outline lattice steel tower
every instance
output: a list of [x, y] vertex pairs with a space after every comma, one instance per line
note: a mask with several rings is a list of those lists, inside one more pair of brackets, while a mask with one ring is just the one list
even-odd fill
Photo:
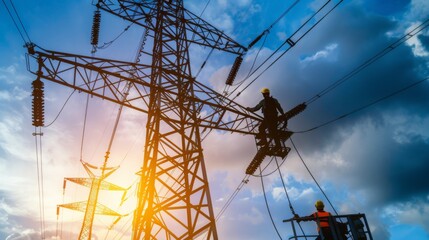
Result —
[[[154, 1], [120, 0], [116, 1], [100, 0], [96, 3], [96, 7], [145, 28], [146, 36], [152, 39], [151, 52], [140, 50], [145, 59], [151, 59], [148, 64], [129, 62], [56, 52], [43, 49], [39, 51], [29, 47], [29, 54], [38, 60], [38, 68], [36, 72], [29, 69], [41, 79], [45, 79], [142, 112], [148, 115], [143, 165], [138, 173], [141, 177], [138, 192], [138, 203], [134, 213], [132, 239], [194, 239], [200, 237], [211, 239], [218, 239], [201, 143], [201, 131], [208, 129], [216, 129], [255, 135], [255, 127], [261, 120], [259, 116], [247, 114], [244, 108], [200, 83], [192, 76], [189, 53], [189, 45], [194, 44], [238, 55], [238, 60], [247, 49], [236, 42], [219, 30], [183, 7], [183, 1], [170, 1], [164, 0]], [[130, 87], [126, 94], [120, 90], [123, 85]], [[187, 34], [194, 35], [190, 39]]]
[[194, 239], [200, 234], [208, 232], [208, 239], [217, 239], [217, 234], [201, 144], [201, 139], [198, 121], [199, 110], [192, 100], [195, 96], [189, 56], [183, 5], [182, 1], [157, 1], [155, 15], [152, 69], [150, 80], [151, 85], [160, 87], [150, 91], [146, 142], [139, 191], [139, 203], [134, 215], [133, 230], [133, 239], [140, 239], [144, 233], [144, 239]]

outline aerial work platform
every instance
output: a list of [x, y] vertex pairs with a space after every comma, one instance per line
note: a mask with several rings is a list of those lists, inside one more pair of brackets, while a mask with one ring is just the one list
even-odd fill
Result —
[[[365, 214], [358, 213], [360, 214], [337, 215], [328, 217], [329, 224], [329, 228], [333, 238], [328, 240], [373, 240], [373, 239]], [[296, 240], [301, 239], [315, 238], [319, 236], [315, 228], [313, 233], [307, 234], [303, 232], [302, 235], [298, 235], [296, 229], [296, 225], [300, 223], [301, 218], [293, 218], [289, 219], [283, 220], [283, 222], [290, 223], [292, 229], [293, 235], [287, 239], [292, 239]], [[317, 226], [319, 226], [320, 221], [318, 218], [314, 218], [313, 223], [316, 222]], [[322, 240], [326, 239], [321, 230], [320, 235]]]
[[[285, 146], [285, 141], [290, 138], [290, 137], [293, 133], [289, 131], [280, 131], [274, 136], [268, 134], [269, 140], [267, 144], [263, 146], [259, 147], [259, 148], [255, 156], [249, 165], [246, 170], [246, 174], [248, 174], [252, 175], [260, 165], [267, 155], [268, 156], [280, 157], [283, 159], [287, 156], [290, 150], [290, 148]], [[276, 146], [275, 141], [275, 137], [280, 143], [280, 147]], [[255, 139], [259, 139], [258, 135]]]
[[[258, 150], [255, 156], [249, 165], [246, 170], [246, 174], [253, 175], [256, 170], [260, 165], [266, 156], [280, 157], [283, 159], [289, 154], [290, 148], [285, 146], [285, 141], [291, 137], [293, 133], [287, 129], [287, 124], [288, 120], [300, 113], [306, 108], [306, 103], [301, 103], [285, 113], [278, 117], [277, 132], [273, 134], [268, 132], [267, 136], [269, 138], [268, 143], [262, 146], [258, 146]], [[256, 135], [256, 140], [260, 140], [260, 135]], [[276, 146], [276, 142], [277, 140], [277, 145], [281, 146]]]

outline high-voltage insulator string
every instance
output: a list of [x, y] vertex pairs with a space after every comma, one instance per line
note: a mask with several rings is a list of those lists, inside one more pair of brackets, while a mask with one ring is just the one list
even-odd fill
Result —
[[253, 47], [256, 43], [260, 41], [263, 36], [265, 36], [264, 39], [263, 43], [260, 47], [253, 61], [253, 64], [246, 77], [243, 79], [237, 84], [233, 84], [233, 82], [238, 72], [240, 65], [243, 60], [242, 56], [237, 57], [237, 58], [232, 66], [232, 67], [225, 84], [226, 85], [224, 91], [225, 94], [228, 94], [227, 96], [229, 96], [233, 93], [230, 94], [227, 93], [228, 86], [238, 86], [237, 88], [232, 91], [233, 92], [250, 77], [253, 73], [252, 71], [260, 52], [265, 44], [266, 39], [269, 35], [270, 31], [274, 26], [276, 24], [294, 7], [301, 0], [296, 0], [293, 4], [286, 9], [272, 24], [253, 40], [248, 46], [246, 50], [246, 52]]
[[[286, 9], [272, 24], [253, 40], [248, 46], [246, 50], [246, 51], [252, 48], [263, 36], [267, 37], [268, 34], [271, 29], [296, 5], [300, 0], [296, 0], [293, 4]], [[234, 62], [235, 69], [234, 69], [230, 71], [230, 75], [231, 75], [232, 72], [232, 76], [229, 76], [226, 82], [226, 85], [234, 86], [233, 83], [235, 76], [237, 73], [239, 68], [239, 64], [236, 62], [240, 62], [241, 65], [242, 58], [241, 54], [236, 60], [235, 64]], [[196, 76], [201, 72], [209, 58], [213, 50], [214, 49], [212, 49], [206, 59], [201, 66]], [[205, 7], [200, 15], [201, 16], [207, 7], [210, 1], [211, 0], [209, 0]], [[240, 84], [248, 78], [247, 76], [246, 78], [239, 83]], [[192, 38], [193, 38], [195, 34], [193, 34]], [[249, 72], [248, 77], [250, 74]], [[227, 88], [226, 86], [225, 89]]]
[[273, 27], [293, 9], [300, 0], [297, 0], [287, 8], [272, 24], [266, 29], [257, 37], [248, 45], [248, 49], [252, 48], [264, 35], [268, 34]]
[[[278, 171], [278, 168], [277, 168], [272, 171], [263, 175], [250, 174], [252, 175], [250, 176], [257, 177], [265, 177], [269, 176], [273, 174], [277, 171]], [[273, 161], [277, 159], [275, 156], [272, 156], [270, 160], [262, 170], [263, 173]], [[286, 159], [287, 158], [283, 159], [281, 164], [279, 165], [281, 166], [285, 163]]]
[[334, 119], [328, 121], [315, 127], [310, 128], [310, 129], [298, 131], [294, 131], [294, 133], [304, 133], [312, 131], [316, 129], [320, 128], [337, 121], [348, 116], [363, 110], [372, 106], [382, 101], [392, 97], [409, 89], [429, 80], [429, 77], [426, 77], [426, 78], [416, 81], [398, 90], [380, 98], [370, 103], [360, 107], [353, 110]]
[[429, 26], [429, 19], [427, 19], [405, 34], [400, 38], [393, 43], [388, 46], [368, 59], [360, 65], [344, 76], [330, 85], [326, 88], [311, 98], [306, 101], [307, 105], [315, 101], [334, 89], [367, 67], [395, 49], [399, 46], [404, 43], [411, 38], [415, 36], [420, 32]]
[[[322, 6], [314, 13], [285, 41], [269, 56], [255, 69], [249, 77], [253, 75], [273, 57], [284, 45], [288, 44], [290, 47], [287, 49], [276, 58], [264, 69], [248, 84], [239, 92], [237, 94], [232, 100], [236, 99], [239, 95], [257, 80], [262, 75], [270, 68], [294, 46], [300, 41], [312, 30], [323, 20], [341, 3], [344, 1], [342, 0], [335, 5], [317, 21], [298, 38], [297, 40], [293, 41], [292, 39], [296, 34], [300, 32], [301, 29], [308, 23], [319, 13], [325, 8], [330, 1], [328, 1]], [[228, 96], [232, 95], [235, 91], [239, 89], [240, 86], [237, 86]]]
[[45, 207], [44, 202], [44, 190], [43, 167], [43, 159], [42, 136], [41, 127], [44, 126], [44, 83], [40, 80], [41, 70], [40, 64], [37, 74], [37, 78], [32, 83], [32, 94], [33, 98], [32, 103], [32, 115], [33, 119], [32, 124], [35, 128], [33, 135], [35, 137], [36, 157], [37, 180], [38, 190], [39, 204], [40, 224], [41, 238], [44, 239], [45, 229], [45, 215], [44, 211]]
[[97, 5], [97, 9], [94, 13], [93, 18], [93, 23], [91, 31], [91, 45], [93, 46], [92, 53], [95, 53], [96, 51], [99, 39], [100, 26], [101, 20], [101, 13], [98, 6]]

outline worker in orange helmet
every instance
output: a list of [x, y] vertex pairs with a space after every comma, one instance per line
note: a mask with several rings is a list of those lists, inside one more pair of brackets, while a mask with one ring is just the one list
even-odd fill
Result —
[[[256, 144], [262, 146], [267, 144], [266, 135], [266, 129], [268, 129], [270, 135], [276, 135], [278, 118], [278, 113], [284, 114], [283, 110], [277, 99], [273, 98], [270, 94], [270, 90], [267, 88], [262, 88], [261, 91], [263, 98], [254, 108], [247, 107], [246, 110], [253, 112], [257, 111], [262, 108], [262, 113], [264, 114], [264, 118], [259, 127], [259, 137], [262, 139]], [[280, 141], [276, 138], [275, 140], [276, 148], [280, 148]]]
[[[303, 221], [316, 221], [318, 225], [317, 230], [318, 230], [319, 236], [315, 239], [318, 240], [333, 240], [333, 237], [330, 228], [329, 222], [329, 218], [332, 214], [324, 210], [324, 205], [323, 201], [319, 200], [314, 204], [317, 210], [317, 211], [308, 216], [304, 217], [299, 217], [299, 215], [295, 213], [294, 217], [298, 222]], [[323, 238], [322, 239], [321, 234], [323, 234]]]

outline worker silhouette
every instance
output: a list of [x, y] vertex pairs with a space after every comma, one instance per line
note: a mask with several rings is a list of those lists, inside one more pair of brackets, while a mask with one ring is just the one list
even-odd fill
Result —
[[268, 129], [269, 134], [275, 139], [275, 145], [278, 150], [281, 146], [280, 141], [276, 136], [278, 117], [278, 113], [284, 114], [283, 110], [277, 99], [273, 98], [270, 94], [270, 90], [267, 88], [262, 88], [261, 91], [263, 98], [254, 108], [248, 107], [247, 106], [246, 110], [253, 112], [257, 111], [262, 108], [262, 112], [264, 116], [263, 120], [259, 126], [259, 131], [258, 136], [261, 140], [256, 145], [263, 146], [267, 144], [267, 139], [266, 130]]
[[[314, 204], [317, 210], [317, 211], [308, 216], [304, 217], [299, 217], [299, 215], [295, 213], [294, 217], [298, 222], [303, 221], [316, 221], [318, 225], [317, 230], [319, 234], [319, 236], [315, 239], [318, 240], [333, 240], [333, 237], [330, 228], [329, 221], [329, 217], [332, 215], [328, 212], [324, 210], [324, 205], [323, 201], [319, 200]], [[321, 235], [321, 233], [323, 235], [323, 239]]]

